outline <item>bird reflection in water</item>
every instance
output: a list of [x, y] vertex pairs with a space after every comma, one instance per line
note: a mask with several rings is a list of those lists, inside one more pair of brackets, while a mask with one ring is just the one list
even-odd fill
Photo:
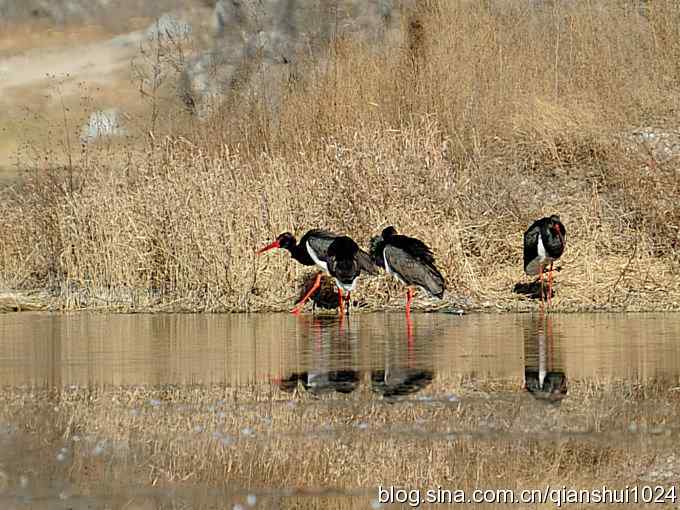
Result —
[[384, 350], [384, 368], [372, 370], [371, 375], [371, 390], [387, 399], [392, 399], [396, 397], [417, 393], [433, 381], [434, 375], [432, 353], [425, 348], [432, 347], [432, 339], [430, 334], [426, 340], [427, 344], [419, 346], [420, 350], [416, 353], [413, 320], [410, 313], [405, 315], [405, 323], [406, 343], [401, 335], [390, 335]]
[[[360, 372], [352, 367], [357, 366], [357, 341], [351, 330], [345, 325], [345, 319], [343, 315], [337, 316], [322, 315], [310, 318], [302, 317], [300, 321], [308, 327], [306, 337], [309, 347], [310, 361], [308, 369], [298, 372], [294, 372], [276, 381], [281, 390], [290, 393], [294, 392], [300, 386], [306, 391], [316, 396], [334, 392], [347, 394], [352, 392], [360, 386]], [[335, 301], [336, 309], [339, 301]]]
[[434, 378], [432, 347], [431, 338], [427, 337], [427, 342], [416, 351], [414, 347], [413, 324], [410, 316], [405, 323], [400, 320], [394, 322], [404, 329], [402, 334], [392, 334], [388, 331], [381, 349], [384, 353], [377, 367], [366, 371], [358, 370], [360, 345], [358, 331], [360, 322], [339, 316], [319, 315], [315, 317], [302, 318], [302, 324], [306, 324], [305, 340], [308, 346], [309, 362], [306, 369], [292, 372], [274, 382], [282, 391], [292, 393], [300, 388], [314, 396], [319, 396], [333, 392], [347, 394], [359, 389], [364, 381], [372, 391], [388, 399], [416, 393], [430, 384]]
[[342, 313], [336, 317], [314, 318], [312, 322], [315, 339], [315, 348], [310, 369], [307, 374], [306, 380], [301, 381], [305, 390], [315, 395], [333, 392], [348, 394], [358, 388], [360, 381], [360, 372], [352, 367], [358, 366], [358, 356], [357, 339], [351, 329], [351, 322], [345, 327], [345, 317]]
[[555, 369], [561, 356], [560, 343], [555, 343], [553, 335], [553, 318], [541, 311], [526, 330], [525, 347], [525, 389], [537, 399], [551, 402], [558, 403], [567, 395], [567, 378], [565, 372]]

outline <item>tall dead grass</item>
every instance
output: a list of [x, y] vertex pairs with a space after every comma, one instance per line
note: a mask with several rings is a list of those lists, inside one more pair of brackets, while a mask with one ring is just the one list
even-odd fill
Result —
[[[629, 135], [644, 125], [664, 133], [675, 126], [680, 85], [680, 7], [675, 1], [659, 0], [642, 7], [626, 0], [602, 5], [584, 0], [569, 2], [450, 2], [427, 0], [403, 19], [403, 43], [377, 48], [345, 40], [334, 40], [323, 58], [299, 64], [296, 78], [284, 83], [279, 103], [241, 91], [209, 123], [177, 120], [152, 136], [145, 148], [101, 148], [71, 155], [65, 171], [49, 171], [62, 157], [57, 150], [38, 161], [23, 185], [7, 195], [0, 205], [0, 279], [6, 287], [51, 287], [68, 307], [92, 306], [92, 296], [107, 289], [131, 289], [130, 308], [167, 304], [193, 310], [257, 310], [286, 308], [297, 291], [292, 283], [300, 268], [283, 255], [254, 258], [253, 249], [285, 229], [299, 233], [318, 225], [348, 233], [365, 245], [369, 236], [388, 224], [431, 243], [456, 298], [517, 309], [526, 306], [509, 292], [521, 274], [521, 233], [535, 217], [558, 211], [570, 232], [556, 304], [566, 309], [679, 309], [678, 247], [680, 218], [678, 154], [663, 159]], [[374, 280], [361, 285], [370, 304], [384, 304], [392, 285]]]

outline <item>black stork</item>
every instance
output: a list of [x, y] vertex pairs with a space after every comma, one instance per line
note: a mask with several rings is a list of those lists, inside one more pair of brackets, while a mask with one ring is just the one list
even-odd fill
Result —
[[260, 254], [275, 248], [287, 249], [293, 259], [306, 266], [311, 266], [315, 265], [320, 269], [312, 286], [307, 293], [291, 312], [299, 314], [304, 304], [319, 288], [322, 274], [327, 273], [334, 277], [338, 288], [341, 313], [343, 312], [342, 299], [342, 289], [353, 289], [356, 281], [362, 269], [372, 274], [376, 274], [377, 270], [368, 255], [359, 248], [353, 240], [345, 236], [340, 236], [329, 231], [321, 229], [312, 229], [303, 235], [298, 244], [293, 234], [286, 232], [279, 235], [276, 240], [256, 252]]
[[566, 230], [558, 215], [554, 215], [536, 220], [527, 230], [524, 234], [524, 270], [527, 275], [539, 275], [541, 288], [541, 302], [544, 298], [544, 283], [543, 274], [547, 265], [550, 265], [548, 277], [548, 304], [551, 304], [552, 290], [552, 274], [554, 261], [560, 258], [564, 251], [566, 244]]
[[396, 229], [392, 225], [382, 231], [381, 235], [373, 237], [371, 241], [371, 254], [377, 265], [384, 268], [388, 274], [392, 274], [396, 279], [408, 286], [407, 295], [406, 313], [410, 316], [410, 309], [413, 296], [413, 286], [419, 287], [434, 297], [442, 299], [446, 288], [444, 279], [439, 270], [436, 268], [433, 253], [427, 245], [418, 239], [402, 235], [398, 235]]
[[316, 265], [320, 270], [317, 274], [314, 283], [307, 293], [292, 310], [292, 313], [299, 314], [306, 301], [320, 287], [321, 276], [324, 272], [328, 273], [328, 266], [326, 261], [328, 248], [338, 235], [329, 231], [321, 229], [313, 229], [305, 233], [298, 243], [293, 233], [285, 232], [281, 234], [271, 243], [256, 252], [258, 255], [275, 248], [284, 249], [290, 252], [292, 258], [303, 265], [308, 266], [312, 266]]
[[356, 282], [363, 270], [372, 275], [378, 275], [378, 269], [367, 252], [360, 249], [356, 242], [347, 236], [339, 236], [328, 246], [327, 256], [328, 272], [335, 280], [338, 291], [341, 299], [343, 289], [346, 293], [346, 311], [349, 315], [350, 295], [355, 288]]

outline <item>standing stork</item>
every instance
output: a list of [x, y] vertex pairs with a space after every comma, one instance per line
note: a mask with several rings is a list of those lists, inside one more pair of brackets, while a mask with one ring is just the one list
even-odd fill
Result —
[[346, 312], [349, 316], [350, 306], [350, 294], [354, 289], [358, 278], [363, 270], [372, 275], [378, 275], [378, 269], [367, 252], [360, 249], [356, 242], [347, 236], [340, 236], [333, 240], [328, 249], [327, 254], [328, 272], [335, 280], [341, 300], [343, 289], [346, 293]]
[[322, 274], [327, 273], [334, 277], [338, 288], [340, 311], [343, 312], [342, 289], [346, 287], [353, 289], [356, 280], [362, 269], [372, 274], [377, 273], [368, 255], [364, 252], [347, 236], [340, 236], [324, 229], [312, 229], [303, 235], [298, 244], [294, 235], [289, 232], [282, 233], [271, 243], [257, 251], [258, 255], [275, 248], [286, 249], [294, 260], [306, 266], [316, 266], [321, 270], [317, 273], [314, 283], [292, 311], [296, 315], [300, 313], [304, 304], [319, 288]]
[[436, 267], [433, 254], [429, 247], [418, 239], [402, 235], [398, 235], [396, 229], [392, 225], [382, 231], [381, 235], [373, 237], [371, 241], [371, 254], [377, 265], [384, 268], [388, 274], [392, 274], [395, 278], [408, 287], [407, 293], [406, 314], [410, 316], [410, 309], [413, 296], [413, 286], [419, 287], [433, 297], [442, 299], [446, 288], [444, 278]]
[[551, 305], [552, 289], [552, 274], [554, 261], [560, 258], [564, 251], [566, 244], [566, 230], [558, 215], [553, 215], [536, 220], [524, 234], [524, 270], [527, 275], [539, 275], [541, 290], [541, 303], [544, 299], [544, 281], [543, 274], [547, 265], [550, 265], [548, 277], [548, 305]]

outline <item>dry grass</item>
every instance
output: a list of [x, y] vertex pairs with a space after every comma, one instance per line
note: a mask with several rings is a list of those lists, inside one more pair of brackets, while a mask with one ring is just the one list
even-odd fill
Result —
[[48, 309], [51, 298], [47, 293], [41, 292], [34, 293], [28, 292], [4, 291], [0, 290], [0, 312], [15, 311], [42, 311]]
[[[17, 457], [7, 454], [4, 469], [12, 475], [10, 486], [24, 472], [34, 484], [41, 479], [66, 477], [74, 494], [101, 493], [102, 482], [128, 491], [142, 485], [177, 489], [205, 486], [224, 486], [287, 496], [323, 495], [322, 487], [338, 489], [340, 495], [357, 491], [363, 502], [374, 497], [373, 488], [381, 484], [405, 487], [494, 488], [532, 488], [546, 485], [576, 487], [624, 486], [639, 483], [670, 483], [680, 472], [676, 422], [680, 417], [677, 388], [668, 383], [578, 382], [570, 384], [570, 396], [559, 407], [543, 403], [493, 381], [473, 383], [440, 378], [421, 394], [436, 397], [430, 401], [413, 399], [390, 404], [361, 389], [350, 395], [312, 398], [305, 394], [293, 397], [259, 384], [248, 388], [203, 387], [129, 388], [76, 388], [58, 393], [7, 389], [0, 395], [1, 423], [10, 424]], [[453, 391], [462, 398], [455, 403], [441, 398], [442, 394]], [[306, 498], [311, 508], [326, 500]], [[340, 508], [352, 507], [351, 499], [338, 502]], [[66, 459], [60, 462], [55, 458], [64, 446]], [[270, 490], [290, 488], [286, 494]]]
[[[205, 47], [210, 38], [211, 9], [202, 2], [179, 2], [175, 0], [164, 1], [148, 5], [135, 2], [117, 2], [106, 8], [99, 6], [88, 12], [87, 5], [83, 5], [87, 20], [73, 14], [60, 23], [30, 16], [31, 9], [24, 5], [7, 16], [0, 15], [0, 108], [4, 113], [0, 121], [0, 182], [15, 180], [18, 173], [25, 168], [25, 159], [31, 160], [59, 146], [55, 138], [63, 139], [64, 130], [69, 131], [74, 141], [81, 137], [80, 127], [86, 125], [91, 113], [96, 110], [116, 109], [122, 113], [123, 121], [130, 135], [144, 142], [148, 127], [149, 100], [140, 100], [140, 74], [147, 70], [152, 43], [143, 36], [157, 16], [170, 11], [190, 24], [195, 32], [189, 48], [189, 40], [174, 40], [175, 58], [181, 50], [184, 59]], [[177, 109], [176, 90], [166, 91], [164, 98], [156, 89], [155, 100], [168, 110], [167, 96], [172, 96], [172, 107]], [[54, 11], [59, 12], [59, 5], [51, 5]], [[143, 126], [138, 125], [138, 119], [143, 119]]]
[[[90, 307], [89, 296], [105, 293], [135, 294], [123, 307], [248, 311], [286, 309], [297, 292], [292, 282], [303, 270], [281, 253], [255, 258], [252, 250], [286, 229], [300, 234], [316, 225], [347, 233], [365, 245], [369, 237], [388, 223], [431, 244], [452, 290], [451, 300], [470, 308], [488, 306], [518, 310], [535, 306], [509, 292], [521, 276], [521, 236], [528, 223], [542, 215], [559, 211], [569, 233], [568, 247], [558, 279], [556, 309], [680, 310], [678, 266], [680, 176], [677, 156], [659, 159], [646, 146], [629, 141], [629, 133], [647, 124], [664, 132], [677, 121], [680, 6], [671, 0], [654, 1], [643, 15], [626, 0], [605, 7], [583, 0], [549, 3], [532, 9], [528, 3], [424, 1], [404, 22], [404, 44], [376, 49], [338, 39], [323, 62], [300, 64], [299, 78], [286, 84], [278, 107], [261, 98], [242, 95], [206, 124], [168, 114], [144, 148], [102, 146], [79, 153], [57, 145], [36, 162], [33, 174], [0, 203], [0, 282], [7, 287], [52, 289], [66, 308]], [[384, 306], [397, 287], [380, 279], [362, 282], [359, 292], [372, 307]]]

